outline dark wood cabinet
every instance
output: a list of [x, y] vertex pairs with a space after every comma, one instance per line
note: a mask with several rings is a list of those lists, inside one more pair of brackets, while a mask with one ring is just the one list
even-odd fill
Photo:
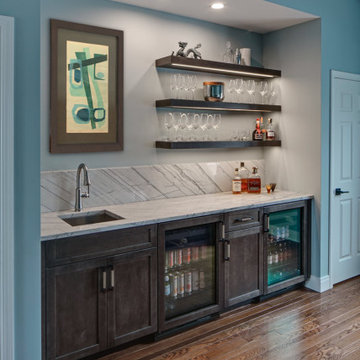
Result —
[[156, 310], [157, 306], [157, 252], [155, 248], [124, 254], [114, 257], [110, 261], [110, 284], [111, 291], [108, 294], [108, 298], [109, 346], [115, 346], [146, 335], [156, 332], [157, 328], [157, 314]]
[[107, 293], [101, 291], [102, 271], [106, 266], [106, 260], [88, 260], [88, 261], [46, 269], [46, 349], [47, 359], [62, 359], [66, 360], [75, 359], [98, 352], [106, 348], [107, 342], [106, 315]]
[[[163, 223], [42, 242], [43, 318], [44, 360], [72, 360], [79, 359], [151, 334], [166, 332], [191, 322], [206, 318], [251, 299], [275, 292], [308, 279], [310, 272], [310, 224], [311, 200], [254, 208]], [[175, 278], [178, 289], [171, 289], [172, 280], [175, 285]]]
[[260, 227], [253, 227], [248, 229], [235, 231], [226, 234], [226, 239], [225, 246], [230, 248], [230, 251], [225, 251], [225, 257], [224, 261], [225, 267], [225, 307], [229, 307], [258, 296], [262, 295], [263, 291], [263, 263], [262, 236]]
[[[44, 262], [45, 286], [43, 290], [44, 318], [45, 348], [46, 354], [44, 358], [48, 360], [69, 360], [78, 359], [157, 331], [157, 248], [149, 245], [156, 244], [156, 226], [150, 226], [123, 230], [107, 232], [90, 237], [87, 245], [85, 236], [50, 241], [43, 244], [43, 251], [49, 255]], [[131, 242], [132, 231], [134, 242]], [[109, 244], [117, 245], [112, 248]], [[83, 245], [83, 251], [79, 250]]]

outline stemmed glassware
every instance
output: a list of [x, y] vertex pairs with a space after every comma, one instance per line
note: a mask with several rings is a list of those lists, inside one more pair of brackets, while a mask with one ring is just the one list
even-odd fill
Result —
[[242, 78], [238, 78], [237, 80], [236, 78], [236, 87], [237, 101], [241, 103], [243, 100], [243, 95], [245, 90], [244, 89], [245, 84], [243, 79]]
[[165, 140], [170, 141], [172, 137], [171, 134], [171, 129], [173, 128], [174, 124], [174, 118], [173, 113], [169, 112], [170, 113], [166, 113], [164, 117], [164, 121], [163, 123], [165, 131]]
[[235, 79], [231, 79], [229, 82], [228, 90], [229, 96], [229, 101], [232, 102], [236, 102], [236, 81]]
[[197, 76], [195, 75], [172, 74], [170, 77], [170, 92], [172, 98], [181, 99], [195, 99], [195, 92], [197, 88]]
[[265, 104], [265, 96], [267, 95], [268, 91], [268, 82], [266, 81], [261, 81], [259, 84], [259, 92], [261, 96], [262, 105], [263, 104]]
[[195, 98], [195, 92], [197, 88], [197, 81], [198, 83], [197, 76], [195, 75], [191, 75], [190, 78], [190, 83], [189, 88], [191, 92], [191, 100], [194, 100]]
[[[220, 126], [221, 124], [221, 114], [195, 113], [168, 112], [164, 115], [162, 123], [161, 123], [165, 133], [161, 138], [165, 141], [188, 141], [205, 140], [203, 141], [217, 140]], [[198, 134], [200, 130], [201, 134]]]
[[246, 85], [246, 90], [249, 96], [249, 101], [250, 103], [254, 103], [255, 102], [255, 98], [256, 84], [255, 80], [247, 80]]
[[269, 92], [269, 103], [271, 104], [275, 104], [275, 102], [277, 94], [276, 85], [275, 86], [274, 82], [270, 82], [269, 87], [268, 94]]

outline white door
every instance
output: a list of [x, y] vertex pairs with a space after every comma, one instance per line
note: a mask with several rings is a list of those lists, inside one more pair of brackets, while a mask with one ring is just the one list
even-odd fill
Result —
[[331, 150], [330, 213], [330, 274], [332, 285], [360, 274], [360, 223], [359, 219], [360, 191], [360, 75], [332, 71], [331, 96]]

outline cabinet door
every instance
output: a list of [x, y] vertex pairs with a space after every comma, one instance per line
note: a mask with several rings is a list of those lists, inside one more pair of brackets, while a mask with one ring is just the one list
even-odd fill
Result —
[[115, 346], [146, 335], [156, 332], [157, 328], [157, 249], [153, 248], [147, 250], [132, 252], [114, 257], [110, 260], [111, 264], [110, 271], [110, 283], [108, 295], [109, 346]]
[[224, 244], [225, 278], [225, 306], [228, 307], [242, 302], [260, 295], [263, 293], [263, 249], [261, 232], [261, 227], [254, 227], [249, 229], [245, 230], [231, 232], [226, 234], [226, 240]]
[[60, 266], [46, 269], [46, 291], [45, 295], [46, 307], [46, 331], [47, 335], [46, 346], [46, 359], [50, 360], [57, 359], [65, 360], [76, 359], [101, 351], [106, 347], [107, 336], [106, 317], [106, 292], [102, 291], [103, 276], [106, 262], [97, 260], [93, 260], [69, 265]]

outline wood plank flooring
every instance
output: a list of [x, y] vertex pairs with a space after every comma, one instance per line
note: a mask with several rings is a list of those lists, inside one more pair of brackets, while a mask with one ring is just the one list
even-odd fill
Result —
[[212, 360], [265, 360], [329, 359], [360, 360], [360, 277], [356, 277], [338, 285], [323, 294], [319, 294], [306, 289], [299, 289], [267, 300], [257, 304], [250, 304], [221, 315], [219, 319], [204, 324], [180, 334], [153, 343], [137, 344], [101, 358], [101, 360]]

